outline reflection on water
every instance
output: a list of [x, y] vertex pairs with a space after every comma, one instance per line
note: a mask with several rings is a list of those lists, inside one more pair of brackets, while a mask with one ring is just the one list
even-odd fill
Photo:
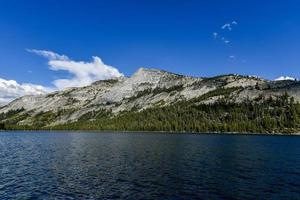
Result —
[[241, 199], [269, 199], [273, 198], [288, 199], [300, 199], [300, 137], [205, 135], [180, 134], [136, 133], [118, 133], [42, 132], [0, 132], [0, 193], [1, 199], [90, 199], [196, 199], [230, 199], [234, 198]]

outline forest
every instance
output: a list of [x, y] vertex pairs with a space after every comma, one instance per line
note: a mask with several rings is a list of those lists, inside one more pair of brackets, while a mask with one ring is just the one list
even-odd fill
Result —
[[264, 98], [262, 96], [253, 101], [247, 101], [240, 103], [231, 103], [222, 99], [213, 104], [204, 104], [200, 103], [195, 99], [188, 101], [182, 101], [175, 104], [162, 107], [156, 107], [150, 108], [140, 111], [128, 111], [115, 115], [106, 110], [93, 111], [82, 116], [78, 121], [52, 126], [47, 126], [57, 116], [52, 113], [48, 113], [42, 117], [37, 118], [35, 124], [28, 126], [17, 125], [13, 123], [0, 122], [0, 129], [42, 130], [99, 130], [122, 131], [156, 131], [179, 132], [212, 132], [267, 133], [285, 133], [287, 134], [296, 132], [300, 130], [300, 104], [295, 102], [293, 98], [285, 94], [278, 97], [272, 97]]

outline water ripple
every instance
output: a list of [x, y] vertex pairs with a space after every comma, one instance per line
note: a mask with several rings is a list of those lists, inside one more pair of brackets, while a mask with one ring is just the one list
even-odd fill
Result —
[[100, 133], [36, 132], [0, 132], [0, 199], [7, 199], [300, 199], [300, 137], [252, 136], [204, 135], [182, 134], [177, 135], [142, 133]]

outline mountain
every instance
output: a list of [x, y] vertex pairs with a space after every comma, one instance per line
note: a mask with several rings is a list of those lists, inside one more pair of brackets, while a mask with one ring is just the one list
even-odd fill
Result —
[[[130, 77], [123, 77], [114, 79], [97, 81], [88, 86], [79, 88], [70, 88], [66, 90], [38, 96], [23, 96], [0, 109], [0, 122], [8, 129], [67, 129], [110, 130], [150, 130], [185, 131], [250, 132], [266, 132], [275, 133], [284, 132], [288, 133], [299, 131], [296, 120], [292, 126], [287, 124], [291, 117], [298, 120], [298, 102], [300, 102], [300, 82], [293, 80], [271, 81], [252, 76], [244, 76], [232, 74], [206, 78], [193, 77], [180, 75], [156, 69], [141, 68]], [[266, 117], [270, 117], [269, 123], [274, 125], [262, 126]], [[288, 111], [294, 114], [291, 116], [287, 116]], [[258, 114], [262, 111], [266, 116]], [[253, 113], [258, 115], [252, 117]], [[244, 122], [248, 124], [242, 126]]]

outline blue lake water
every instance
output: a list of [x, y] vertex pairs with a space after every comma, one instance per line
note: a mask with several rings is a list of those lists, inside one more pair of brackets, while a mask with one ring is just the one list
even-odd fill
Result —
[[184, 134], [143, 133], [96, 133], [74, 132], [0, 132], [0, 199], [300, 199], [300, 136], [263, 136]]

